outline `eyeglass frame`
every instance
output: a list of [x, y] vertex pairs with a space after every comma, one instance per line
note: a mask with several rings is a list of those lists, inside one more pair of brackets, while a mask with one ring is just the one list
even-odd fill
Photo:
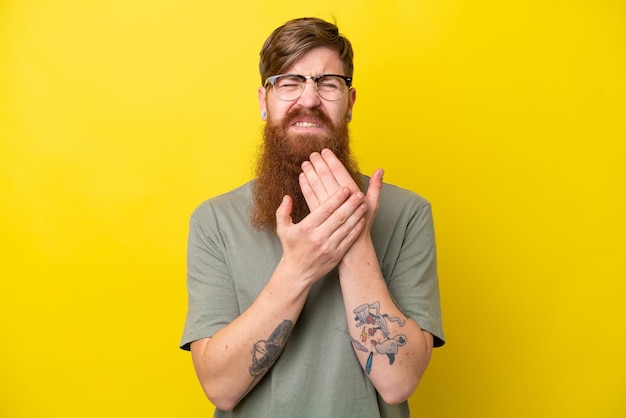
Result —
[[[299, 99], [302, 95], [306, 87], [306, 81], [310, 79], [314, 81], [316, 91], [321, 98], [328, 101], [336, 101], [340, 100], [345, 97], [346, 91], [343, 92], [342, 96], [336, 99], [332, 100], [326, 99], [320, 94], [318, 89], [317, 82], [321, 79], [328, 76], [334, 76], [343, 79], [346, 84], [347, 89], [351, 88], [352, 81], [352, 77], [336, 74], [324, 74], [317, 76], [306, 75], [308, 76], [292, 73], [287, 73], [283, 74], [280, 74], [267, 77], [264, 86], [271, 85], [278, 99], [284, 101], [294, 101]], [[284, 76], [288, 76], [297, 77], [303, 81], [303, 86], [299, 94], [296, 98], [292, 99], [282, 99], [276, 92], [275, 87], [275, 83], [279, 78]]]

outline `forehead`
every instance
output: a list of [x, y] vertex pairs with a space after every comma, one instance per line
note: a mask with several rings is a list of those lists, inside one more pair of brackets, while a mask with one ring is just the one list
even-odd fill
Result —
[[337, 51], [326, 47], [319, 47], [309, 51], [304, 55], [290, 67], [285, 70], [285, 73], [294, 73], [304, 75], [310, 75], [314, 76], [328, 73], [344, 75], [343, 64]]

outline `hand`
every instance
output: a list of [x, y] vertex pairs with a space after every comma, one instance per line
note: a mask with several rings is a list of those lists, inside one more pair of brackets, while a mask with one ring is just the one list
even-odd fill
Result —
[[[303, 172], [299, 176], [300, 186], [306, 201], [311, 211], [318, 207], [333, 193], [337, 191], [340, 187], [348, 187], [353, 193], [359, 190], [357, 185], [352, 178], [341, 162], [330, 149], [325, 149], [320, 153], [315, 153], [311, 154], [310, 159], [302, 164]], [[380, 196], [384, 171], [378, 168], [372, 175], [365, 199], [368, 209], [366, 215], [366, 229], [368, 234], [379, 207]]]
[[296, 276], [311, 284], [332, 270], [341, 260], [345, 254], [359, 236], [366, 225], [365, 214], [367, 210], [363, 194], [359, 191], [353, 192], [347, 187], [337, 187], [322, 203], [318, 205], [298, 224], [294, 224], [291, 217], [292, 203], [290, 196], [285, 196], [276, 213], [277, 231], [283, 250], [283, 256], [281, 263], [291, 269]]

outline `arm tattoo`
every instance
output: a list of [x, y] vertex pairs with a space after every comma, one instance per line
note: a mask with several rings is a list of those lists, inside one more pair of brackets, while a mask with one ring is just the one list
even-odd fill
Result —
[[293, 328], [293, 322], [289, 320], [283, 320], [275, 329], [267, 340], [259, 340], [253, 345], [251, 365], [249, 367], [249, 372], [253, 379], [248, 387], [236, 403], [241, 401], [252, 389], [260, 378], [271, 368], [276, 361], [286, 345], [288, 338]]
[[252, 354], [252, 362], [249, 368], [250, 374], [256, 378], [264, 375], [273, 365], [283, 350], [293, 327], [293, 322], [285, 319], [272, 333], [267, 340], [261, 340], [254, 344]]
[[360, 306], [353, 310], [355, 317], [355, 327], [362, 327], [362, 331], [360, 335], [361, 341], [356, 340], [351, 337], [355, 348], [361, 351], [367, 351], [367, 349], [362, 343], [366, 343], [369, 336], [370, 340], [370, 344], [373, 348], [370, 352], [366, 364], [366, 373], [370, 374], [373, 362], [373, 358], [375, 354], [383, 354], [387, 355], [390, 365], [394, 364], [396, 355], [398, 351], [398, 347], [405, 345], [408, 340], [404, 334], [391, 335], [388, 326], [388, 321], [397, 323], [401, 327], [405, 326], [406, 321], [396, 317], [392, 317], [385, 313], [380, 314], [380, 303], [377, 301], [371, 304], [365, 304]]

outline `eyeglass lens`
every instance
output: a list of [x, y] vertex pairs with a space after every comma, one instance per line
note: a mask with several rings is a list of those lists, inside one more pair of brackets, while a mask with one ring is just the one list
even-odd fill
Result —
[[[298, 99], [304, 90], [306, 82], [305, 78], [293, 75], [287, 75], [279, 77], [275, 82], [274, 85], [275, 92], [279, 99], [286, 100], [294, 100]], [[329, 75], [321, 77], [317, 80], [316, 87], [319, 95], [326, 100], [332, 101], [341, 99], [345, 93], [346, 89], [345, 81], [340, 77]]]

